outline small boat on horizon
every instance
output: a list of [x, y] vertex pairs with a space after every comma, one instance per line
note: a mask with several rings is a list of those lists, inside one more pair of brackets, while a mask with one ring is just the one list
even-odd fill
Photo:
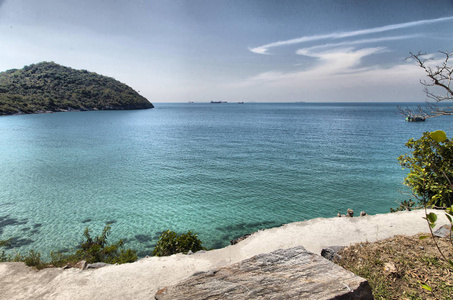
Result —
[[426, 119], [425, 117], [419, 116], [407, 116], [405, 120], [408, 122], [418, 122], [425, 121]]

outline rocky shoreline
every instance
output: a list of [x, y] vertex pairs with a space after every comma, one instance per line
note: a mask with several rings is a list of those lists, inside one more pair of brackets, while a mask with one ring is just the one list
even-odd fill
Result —
[[5, 113], [0, 113], [0, 116], [20, 115], [35, 114], [46, 114], [64, 112], [76, 112], [91, 111], [124, 110], [134, 110], [147, 109], [154, 108], [154, 107], [150, 102], [151, 106], [139, 106], [141, 105], [121, 106], [115, 107], [109, 106], [101, 108], [69, 108], [71, 107], [65, 108], [57, 108], [53, 110], [38, 110], [33, 112], [29, 112], [17, 111], [19, 112], [9, 114]]
[[[118, 265], [108, 265], [101, 268], [83, 270], [74, 268], [65, 269], [53, 268], [37, 271], [20, 263], [0, 263], [0, 299], [152, 299], [158, 291], [166, 287], [174, 286], [188, 279], [193, 275], [202, 272], [208, 276], [215, 275], [215, 271], [267, 253], [271, 256], [262, 256], [264, 263], [276, 255], [271, 252], [288, 249], [301, 246], [306, 250], [319, 256], [322, 250], [331, 246], [348, 246], [355, 243], [376, 241], [399, 235], [412, 235], [429, 230], [424, 219], [424, 211], [417, 210], [350, 218], [319, 218], [285, 225], [256, 232], [240, 242], [221, 249], [194, 253], [190, 255], [178, 254], [172, 256], [143, 258], [133, 263]], [[447, 224], [447, 218], [439, 218], [438, 227]], [[224, 272], [236, 272], [238, 268], [234, 267]], [[258, 275], [250, 279], [259, 280]]]

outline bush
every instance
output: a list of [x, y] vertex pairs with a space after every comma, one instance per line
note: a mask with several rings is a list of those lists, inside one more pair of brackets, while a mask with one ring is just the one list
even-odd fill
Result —
[[420, 206], [416, 206], [416, 203], [411, 199], [407, 200], [405, 200], [400, 203], [399, 202], [399, 206], [395, 208], [390, 208], [390, 211], [391, 213], [401, 211], [410, 211], [413, 209], [417, 209], [422, 207]]
[[125, 250], [121, 249], [123, 246], [123, 239], [111, 245], [107, 245], [107, 238], [110, 233], [111, 228], [110, 225], [106, 225], [101, 235], [94, 238], [91, 237], [89, 228], [87, 227], [84, 232], [86, 240], [80, 244], [80, 249], [76, 252], [75, 256], [81, 260], [85, 260], [89, 263], [101, 262], [112, 263], [119, 263], [132, 262], [137, 260], [136, 251], [129, 249]]
[[[0, 252], [0, 262], [10, 261], [17, 262], [23, 262], [28, 266], [33, 266], [40, 269], [50, 265], [57, 267], [62, 267], [68, 264], [74, 264], [84, 259], [87, 263], [104, 262], [113, 264], [117, 263], [120, 264], [133, 262], [138, 259], [136, 250], [129, 249], [122, 249], [123, 245], [123, 239], [113, 244], [107, 244], [107, 238], [110, 233], [111, 228], [108, 224], [99, 236], [92, 238], [90, 234], [90, 229], [87, 227], [84, 232], [84, 236], [86, 240], [81, 242], [79, 248], [75, 253], [69, 254], [64, 254], [60, 252], [50, 252], [51, 259], [50, 263], [43, 262], [41, 259], [41, 254], [32, 250], [29, 251], [27, 255], [23, 255], [19, 252], [14, 255], [6, 255], [4, 251]], [[8, 241], [4, 241], [0, 240], [0, 247], [8, 245]]]
[[41, 254], [38, 252], [33, 251], [35, 250], [30, 250], [28, 253], [28, 255], [23, 257], [22, 258], [21, 260], [28, 266], [33, 266], [37, 268], [38, 269], [42, 269], [46, 265], [45, 263], [41, 261]]
[[[6, 255], [4, 251], [1, 251], [0, 254], [0, 262], [5, 262], [10, 260], [10, 256]], [[0, 240], [0, 247], [4, 246], [8, 246], [9, 244], [9, 240]]]
[[189, 231], [185, 234], [177, 235], [174, 231], [167, 230], [161, 234], [157, 243], [152, 253], [153, 256], [166, 256], [178, 253], [186, 253], [189, 251], [196, 252], [202, 250], [207, 250], [202, 245], [202, 243], [196, 234]]
[[453, 178], [453, 143], [448, 139], [443, 131], [437, 131], [433, 132], [425, 132], [421, 138], [417, 140], [411, 139], [405, 144], [412, 152], [399, 157], [398, 160], [401, 166], [410, 170], [403, 183], [411, 189], [413, 194], [419, 201], [422, 206], [429, 205], [429, 206], [450, 207], [453, 203], [453, 196], [451, 178]]

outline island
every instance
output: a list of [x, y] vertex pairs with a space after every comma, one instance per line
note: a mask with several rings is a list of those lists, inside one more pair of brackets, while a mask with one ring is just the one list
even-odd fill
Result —
[[109, 77], [85, 70], [77, 70], [51, 62], [43, 62], [26, 66], [21, 69], [12, 69], [0, 73], [0, 115], [25, 114], [52, 112], [98, 110], [125, 110], [154, 108], [153, 104], [127, 85]]

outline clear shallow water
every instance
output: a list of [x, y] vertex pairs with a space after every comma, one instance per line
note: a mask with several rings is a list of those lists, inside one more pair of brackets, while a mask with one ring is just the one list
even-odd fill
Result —
[[157, 104], [153, 110], [127, 111], [81, 112], [0, 117], [0, 239], [12, 238], [16, 250], [36, 249], [46, 255], [49, 251], [72, 247], [81, 240], [84, 227], [89, 226], [98, 235], [107, 222], [113, 222], [111, 240], [126, 238], [126, 246], [138, 249], [140, 257], [149, 254], [162, 231], [169, 229], [179, 232], [196, 231], [208, 248], [227, 246], [231, 239], [260, 229], [317, 217], [332, 217], [350, 207], [357, 213], [363, 210], [370, 214], [385, 213], [407, 196], [402, 195], [404, 173], [395, 159], [406, 150], [404, 144], [411, 137], [420, 137], [422, 132], [443, 129], [452, 137], [452, 126], [450, 117], [434, 118], [422, 123], [406, 123], [396, 110], [396, 104], [246, 104]]

